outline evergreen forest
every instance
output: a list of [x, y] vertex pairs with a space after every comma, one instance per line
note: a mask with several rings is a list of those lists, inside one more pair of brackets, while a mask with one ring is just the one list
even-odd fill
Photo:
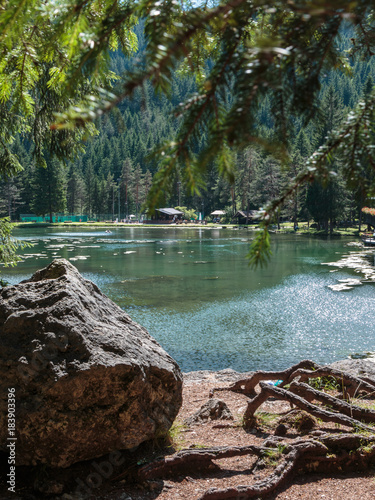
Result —
[[[45, 158], [45, 166], [41, 167], [36, 160], [34, 143], [17, 135], [11, 147], [23, 169], [16, 176], [2, 178], [0, 194], [0, 217], [8, 216], [13, 221], [20, 220], [20, 214], [34, 214], [50, 218], [53, 214], [87, 215], [89, 220], [113, 220], [120, 216], [123, 220], [133, 214], [137, 220], [145, 212], [146, 200], [159, 165], [153, 151], [160, 144], [177, 135], [181, 120], [174, 111], [197, 90], [196, 76], [180, 68], [171, 75], [170, 93], [156, 92], [151, 83], [146, 81], [134, 91], [132, 98], [125, 99], [115, 108], [95, 121], [95, 135], [85, 141], [84, 150], [71, 159], [63, 161], [51, 154]], [[291, 117], [294, 126], [289, 132], [289, 154], [291, 161], [288, 169], [270, 152], [254, 144], [229, 154], [234, 182], [220, 175], [220, 164], [212, 162], [205, 167], [205, 187], [194, 194], [186, 188], [185, 179], [177, 170], [168, 178], [168, 188], [164, 194], [164, 206], [172, 207], [183, 206], [207, 217], [215, 209], [225, 210], [228, 222], [238, 210], [258, 210], [271, 200], [277, 198], [283, 190], [305, 167], [307, 159], [323, 144], [331, 131], [338, 128], [351, 110], [373, 90], [375, 79], [375, 66], [373, 58], [364, 59], [354, 55], [349, 59], [350, 65], [345, 72], [331, 69], [321, 76], [318, 109], [306, 126], [299, 117]], [[330, 166], [334, 174], [326, 187], [316, 181], [300, 187], [278, 212], [278, 217], [295, 221], [314, 220], [319, 229], [329, 230], [333, 225], [361, 218], [361, 209], [368, 201], [363, 198], [362, 191], [347, 188], [342, 172], [344, 160], [337, 153]], [[141, 22], [134, 27], [138, 40], [137, 53], [126, 57], [120, 49], [111, 54], [111, 69], [120, 78], [143, 60], [147, 44], [143, 26]], [[266, 95], [258, 106], [259, 137], [274, 139], [275, 125], [272, 110], [275, 103]], [[351, 46], [352, 29], [342, 29], [339, 49], [344, 54]], [[206, 131], [202, 129], [193, 146], [197, 156], [207, 142]], [[232, 97], [230, 88], [222, 98], [221, 106], [230, 108]], [[213, 62], [208, 58], [203, 62], [209, 69]], [[117, 84], [114, 80], [114, 92]]]

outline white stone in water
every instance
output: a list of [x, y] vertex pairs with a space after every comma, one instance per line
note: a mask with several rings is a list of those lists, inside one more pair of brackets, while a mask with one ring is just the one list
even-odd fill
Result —
[[[372, 279], [375, 274], [375, 268], [369, 267], [369, 263], [367, 258], [370, 253], [369, 251], [363, 251], [359, 253], [357, 252], [352, 252], [347, 256], [336, 262], [324, 263], [326, 265], [334, 266], [339, 269], [347, 268], [352, 269], [357, 273], [364, 275], [364, 279]], [[346, 282], [346, 284], [352, 286], [356, 283], [350, 283]], [[372, 249], [371, 252], [372, 255]]]
[[362, 268], [362, 271], [365, 273], [374, 274], [375, 272], [375, 270], [372, 268], [368, 268], [368, 267], [366, 268]]
[[342, 291], [351, 290], [354, 288], [350, 286], [348, 286], [345, 284], [337, 284], [335, 285], [328, 285], [328, 289], [329, 288], [334, 291]]
[[346, 244], [346, 246], [359, 247], [363, 247], [363, 244], [360, 242], [350, 242]]
[[349, 279], [339, 279], [338, 281], [347, 285], [348, 286], [357, 286], [362, 284], [362, 281], [359, 279], [351, 278], [347, 278]]
[[100, 248], [100, 245], [77, 245], [78, 248]]

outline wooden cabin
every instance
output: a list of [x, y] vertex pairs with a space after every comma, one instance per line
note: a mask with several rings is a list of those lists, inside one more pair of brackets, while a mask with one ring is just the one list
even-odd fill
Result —
[[144, 221], [145, 223], [164, 224], [169, 224], [181, 222], [183, 219], [183, 212], [180, 211], [173, 208], [162, 208], [158, 209], [155, 209], [155, 214], [151, 218], [151, 220]]
[[240, 225], [248, 224], [256, 221], [255, 217], [257, 212], [255, 210], [243, 211], [245, 210], [240, 210], [234, 215], [233, 219], [237, 219], [237, 223]]

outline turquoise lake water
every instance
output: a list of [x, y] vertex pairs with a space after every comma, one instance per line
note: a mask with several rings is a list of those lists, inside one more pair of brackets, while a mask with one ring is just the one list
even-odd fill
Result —
[[[254, 233], [246, 230], [195, 228], [132, 228], [112, 228], [112, 235], [100, 229], [50, 228], [18, 229], [14, 235], [36, 244], [22, 251], [25, 260], [16, 267], [2, 270], [2, 277], [15, 284], [48, 264], [53, 258], [62, 257], [70, 260], [84, 276], [94, 282], [135, 320], [144, 326], [177, 361], [183, 371], [231, 368], [240, 371], [283, 368], [308, 357], [320, 363], [328, 363], [355, 353], [375, 350], [375, 282], [365, 283], [342, 293], [328, 288], [343, 279], [364, 277], [349, 266], [324, 265], [359, 254], [363, 251], [350, 245], [353, 239], [318, 239], [296, 234], [275, 234], [272, 239], [273, 257], [266, 268], [254, 271], [248, 268], [245, 256]], [[369, 252], [364, 256], [369, 266], [373, 266], [373, 255]]]

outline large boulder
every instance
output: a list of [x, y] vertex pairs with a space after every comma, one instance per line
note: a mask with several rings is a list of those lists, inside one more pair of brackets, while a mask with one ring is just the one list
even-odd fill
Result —
[[82, 277], [67, 260], [54, 260], [48, 267], [35, 273], [32, 278], [17, 285], [3, 288], [0, 293], [0, 449], [8, 452], [13, 423], [10, 418], [8, 402], [16, 401], [16, 465], [35, 465], [41, 462], [50, 466], [66, 467], [75, 462], [101, 456], [113, 450], [133, 448], [168, 431], [178, 413], [182, 400], [182, 375], [177, 364], [146, 331], [100, 291], [96, 285]]

